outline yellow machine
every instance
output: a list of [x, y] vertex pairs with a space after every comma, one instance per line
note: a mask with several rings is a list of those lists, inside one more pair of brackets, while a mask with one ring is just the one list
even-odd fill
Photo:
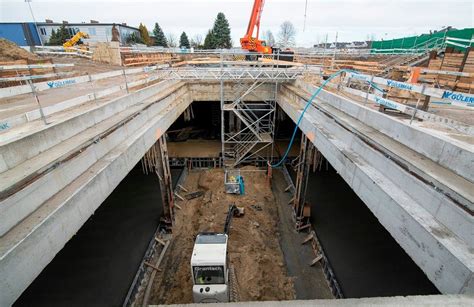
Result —
[[72, 47], [78, 43], [82, 38], [89, 38], [89, 35], [86, 33], [79, 31], [70, 39], [63, 44], [63, 46], [66, 50], [71, 47]]

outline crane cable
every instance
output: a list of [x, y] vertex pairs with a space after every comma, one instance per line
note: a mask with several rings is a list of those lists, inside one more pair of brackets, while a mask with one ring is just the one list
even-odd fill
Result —
[[304, 21], [303, 32], [305, 32], [306, 24], [307, 10], [308, 0], [306, 0], [305, 5], [304, 17]]
[[[347, 69], [342, 69], [331, 75], [318, 87], [307, 102], [297, 121], [291, 138], [288, 146], [283, 156], [279, 162], [275, 164], [269, 164], [273, 169], [282, 165], [286, 159], [294, 142], [295, 137], [303, 117], [306, 111], [313, 101], [318, 95], [325, 86], [334, 78], [345, 72], [345, 73], [349, 73], [360, 74], [356, 71]], [[378, 87], [371, 81], [367, 81], [373, 88], [379, 91], [383, 92], [383, 90]]]

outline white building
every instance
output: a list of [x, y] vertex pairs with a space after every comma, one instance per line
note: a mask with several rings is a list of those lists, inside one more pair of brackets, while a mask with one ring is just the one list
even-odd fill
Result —
[[138, 37], [140, 37], [139, 29], [124, 24], [116, 23], [101, 23], [91, 20], [91, 23], [67, 23], [69, 22], [56, 23], [50, 20], [46, 20], [46, 22], [41, 22], [37, 23], [38, 31], [41, 37], [41, 41], [45, 43], [49, 41], [53, 30], [57, 31], [63, 24], [72, 36], [78, 32], [81, 31], [90, 35], [86, 42], [108, 42], [112, 40], [112, 27], [115, 25], [120, 35], [120, 40], [121, 46], [127, 42], [127, 38], [133, 33]]

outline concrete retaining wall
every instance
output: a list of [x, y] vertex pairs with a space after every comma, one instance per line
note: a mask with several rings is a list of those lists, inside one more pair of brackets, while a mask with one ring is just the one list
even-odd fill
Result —
[[[309, 108], [301, 123], [300, 128], [323, 154], [331, 164], [364, 202], [396, 240], [438, 288], [442, 293], [473, 293], [472, 274], [474, 267], [474, 262], [471, 256], [471, 247], [459, 238], [449, 229], [440, 223], [424, 208], [398, 185], [403, 178], [392, 177], [391, 171], [399, 166], [369, 145], [362, 142], [349, 129], [314, 108]], [[295, 122], [298, 118], [305, 100], [280, 91], [278, 98], [278, 104]], [[469, 231], [472, 220], [469, 220], [467, 229], [465, 223], [462, 231]], [[434, 189], [430, 199], [439, 198]], [[466, 222], [461, 219], [456, 221], [461, 224]], [[396, 171], [392, 176], [398, 176]], [[403, 174], [399, 169], [398, 174]]]
[[[138, 128], [144, 125], [149, 119], [148, 117], [150, 113], [156, 114], [169, 105], [187, 95], [186, 87], [181, 87], [176, 90], [176, 86], [170, 86], [173, 92], [153, 104], [149, 112], [141, 112], [145, 105], [136, 106], [124, 114], [117, 115], [118, 119], [113, 121], [109, 120], [94, 126], [67, 141], [71, 145], [67, 148], [64, 143], [51, 149], [55, 151], [52, 155], [48, 151], [41, 154], [49, 156], [51, 160], [42, 165], [29, 166], [25, 169], [15, 167], [14, 171], [22, 173], [20, 175], [27, 176], [29, 171], [36, 177], [20, 190], [0, 202], [0, 237], [39, 207], [45, 201], [65, 187], [94, 163], [125, 139]], [[42, 167], [35, 170], [35, 166]], [[18, 182], [10, 180], [7, 182]], [[74, 158], [70, 158], [71, 154]]]
[[[192, 101], [188, 95], [183, 95], [173, 104], [155, 104], [144, 110], [136, 120], [126, 123], [122, 129], [133, 131], [127, 138], [121, 138], [122, 142], [97, 161], [90, 167], [61, 191], [44, 203], [40, 209], [36, 211], [5, 235], [1, 239], [0, 258], [0, 294], [0, 306], [7, 306], [13, 303], [42, 270], [62, 248], [67, 241], [73, 236], [153, 144], [189, 105]], [[65, 172], [69, 170], [67, 167], [57, 169], [57, 172]]]

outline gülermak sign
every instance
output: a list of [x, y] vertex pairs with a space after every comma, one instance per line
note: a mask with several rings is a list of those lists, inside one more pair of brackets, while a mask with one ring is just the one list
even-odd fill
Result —
[[387, 85], [391, 87], [395, 87], [400, 89], [411, 90], [409, 91], [413, 90], [413, 86], [407, 83], [394, 81], [392, 80], [387, 80]]
[[53, 81], [47, 82], [48, 87], [51, 88], [56, 88], [72, 84], [76, 83], [76, 80], [74, 79], [66, 79], [68, 80]]
[[462, 93], [456, 92], [445, 90], [441, 98], [450, 101], [454, 103], [460, 103], [467, 106], [474, 107], [474, 95], [465, 93]]

